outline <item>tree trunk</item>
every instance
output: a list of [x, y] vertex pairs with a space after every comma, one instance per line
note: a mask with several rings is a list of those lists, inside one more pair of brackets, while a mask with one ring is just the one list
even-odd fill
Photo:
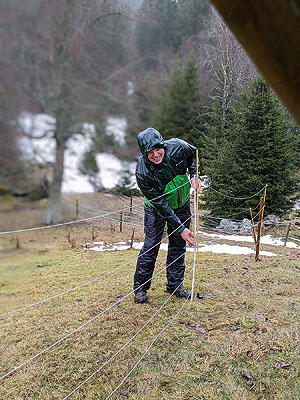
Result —
[[49, 194], [48, 205], [45, 216], [45, 224], [54, 224], [58, 223], [62, 221], [61, 212], [61, 203], [60, 205], [61, 197], [61, 187], [64, 168], [64, 160], [65, 142], [65, 138], [61, 135], [58, 134], [56, 140], [56, 159], [54, 164], [53, 173], [53, 179], [50, 186]]

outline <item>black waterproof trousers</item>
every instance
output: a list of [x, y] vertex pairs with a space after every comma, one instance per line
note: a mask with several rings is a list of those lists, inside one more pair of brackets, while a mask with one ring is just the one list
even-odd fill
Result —
[[[155, 264], [166, 223], [166, 219], [159, 215], [154, 208], [145, 204], [144, 211], [144, 225], [145, 239], [143, 247], [140, 252], [136, 267], [136, 271], [134, 277], [134, 288], [136, 292], [142, 290], [148, 290], [151, 285], [151, 280]], [[169, 238], [167, 261], [167, 282], [166, 286], [169, 291], [174, 290], [183, 282], [185, 269], [185, 262], [184, 258], [186, 250], [186, 242], [177, 231], [173, 233], [174, 229], [167, 223], [167, 230]], [[190, 205], [189, 200], [184, 206], [174, 211], [186, 228], [189, 228], [191, 216]]]

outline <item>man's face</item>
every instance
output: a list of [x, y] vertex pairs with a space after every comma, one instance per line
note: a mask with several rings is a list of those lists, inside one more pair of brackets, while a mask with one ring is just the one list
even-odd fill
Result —
[[148, 159], [152, 162], [156, 164], [160, 164], [162, 162], [165, 152], [166, 151], [162, 148], [157, 148], [148, 152], [147, 155]]

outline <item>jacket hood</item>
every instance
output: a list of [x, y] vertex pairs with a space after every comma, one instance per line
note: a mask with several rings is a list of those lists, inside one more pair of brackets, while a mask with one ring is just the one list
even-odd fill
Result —
[[155, 148], [159, 148], [164, 147], [164, 140], [160, 133], [156, 130], [153, 128], [147, 128], [147, 129], [139, 133], [137, 139], [138, 144], [141, 151], [144, 157], [146, 157], [148, 152], [154, 149]]

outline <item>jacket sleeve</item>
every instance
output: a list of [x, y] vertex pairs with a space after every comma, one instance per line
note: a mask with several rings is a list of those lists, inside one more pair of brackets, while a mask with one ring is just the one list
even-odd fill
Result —
[[143, 194], [147, 199], [153, 206], [159, 215], [160, 215], [167, 220], [174, 230], [177, 229], [177, 232], [181, 233], [185, 228], [184, 224], [180, 220], [176, 215], [169, 205], [165, 198], [164, 194], [156, 189], [153, 185], [150, 185], [145, 177], [137, 173], [136, 172], [136, 177], [137, 183], [139, 187]]
[[[197, 166], [196, 151], [196, 147], [182, 140], [181, 140], [183, 151], [184, 157], [186, 157], [188, 164], [188, 170], [191, 178], [196, 176], [197, 174]], [[198, 155], [198, 177], [200, 177], [200, 159]]]

